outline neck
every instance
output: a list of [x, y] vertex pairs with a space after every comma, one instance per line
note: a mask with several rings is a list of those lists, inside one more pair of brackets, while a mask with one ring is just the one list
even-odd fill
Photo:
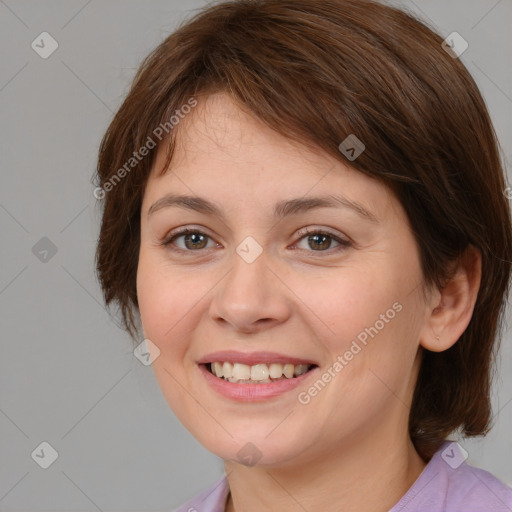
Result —
[[285, 510], [301, 512], [305, 510], [321, 510], [325, 512], [354, 512], [362, 510], [387, 512], [403, 496], [425, 468], [426, 464], [416, 452], [412, 443], [408, 437], [403, 436], [401, 442], [395, 439], [393, 443], [383, 435], [377, 435], [365, 442], [347, 443], [336, 450], [332, 450], [315, 457], [303, 457], [301, 461], [296, 461], [285, 466], [248, 467], [229, 461], [225, 461], [225, 468], [231, 492], [225, 512], [236, 512], [250, 510], [263, 510], [270, 512]]

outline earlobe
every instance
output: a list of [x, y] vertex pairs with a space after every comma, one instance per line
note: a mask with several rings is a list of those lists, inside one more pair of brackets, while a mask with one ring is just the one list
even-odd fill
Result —
[[455, 266], [453, 275], [439, 292], [441, 296], [437, 303], [428, 316], [419, 344], [426, 349], [435, 352], [440, 352], [448, 349], [455, 344], [469, 325], [477, 298], [481, 280], [481, 252], [473, 246], [469, 246], [465, 252], [459, 259]]

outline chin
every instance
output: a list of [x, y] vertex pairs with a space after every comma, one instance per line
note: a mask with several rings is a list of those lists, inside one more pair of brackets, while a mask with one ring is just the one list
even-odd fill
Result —
[[[203, 432], [192, 432], [198, 441], [209, 451], [226, 461], [230, 461], [250, 467], [257, 466], [284, 466], [297, 460], [307, 448], [304, 444], [304, 435], [300, 436], [298, 432], [292, 433], [287, 429], [283, 428], [280, 432], [274, 421], [273, 428], [262, 428], [259, 432], [253, 428], [251, 434], [242, 429], [238, 430], [230, 429], [229, 425], [224, 425], [233, 437], [225, 432], [220, 437], [217, 435], [205, 436]], [[306, 436], [309, 441], [311, 436]]]

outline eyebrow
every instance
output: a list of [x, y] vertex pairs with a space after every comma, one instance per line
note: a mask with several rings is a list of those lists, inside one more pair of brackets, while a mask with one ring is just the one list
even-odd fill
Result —
[[[336, 207], [344, 207], [352, 210], [365, 219], [375, 223], [379, 222], [375, 215], [366, 209], [361, 205], [343, 196], [330, 195], [318, 196], [320, 197], [297, 198], [285, 200], [276, 203], [274, 207], [274, 218], [281, 219], [287, 216], [303, 213], [317, 208]], [[225, 221], [224, 214], [219, 206], [212, 202], [204, 198], [197, 196], [185, 195], [167, 194], [155, 202], [149, 209], [147, 215], [149, 217], [154, 213], [164, 208], [175, 207], [186, 209], [208, 215], [215, 216]]]

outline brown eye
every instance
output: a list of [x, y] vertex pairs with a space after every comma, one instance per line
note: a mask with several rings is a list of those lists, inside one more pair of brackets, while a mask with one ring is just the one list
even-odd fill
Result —
[[[162, 245], [167, 246], [173, 246], [172, 248], [179, 251], [189, 252], [193, 252], [208, 248], [207, 246], [207, 242], [210, 237], [206, 234], [198, 230], [184, 229], [177, 233], [175, 233], [162, 242]], [[180, 245], [175, 242], [180, 239], [183, 239]]]
[[184, 243], [187, 249], [200, 249], [205, 248], [206, 244], [205, 245], [206, 235], [201, 234], [197, 233], [188, 233], [190, 234], [183, 235], [184, 239]]
[[309, 247], [314, 248], [325, 249], [329, 249], [333, 238], [328, 235], [322, 234], [316, 234], [307, 236]]
[[339, 237], [329, 232], [320, 230], [312, 231], [305, 230], [302, 235], [300, 241], [306, 240], [307, 248], [302, 247], [301, 249], [308, 250], [311, 252], [326, 252], [332, 248], [332, 241], [339, 245], [332, 250], [335, 252], [351, 246], [350, 242]]

